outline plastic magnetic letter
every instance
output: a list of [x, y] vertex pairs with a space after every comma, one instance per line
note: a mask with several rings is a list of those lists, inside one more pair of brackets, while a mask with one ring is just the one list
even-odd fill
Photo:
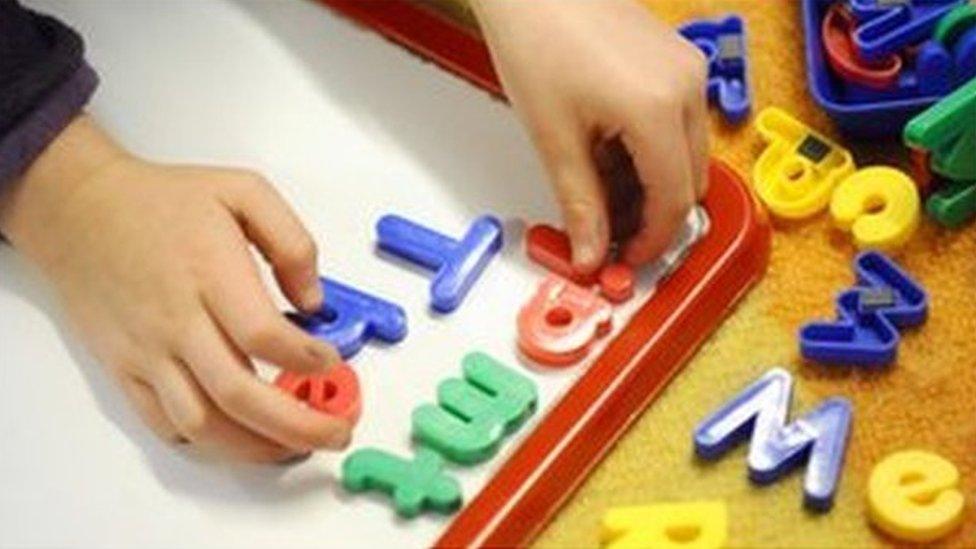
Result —
[[897, 87], [902, 94], [918, 97], [932, 96], [941, 97], [953, 90], [953, 65], [954, 61], [951, 53], [942, 45], [932, 40], [929, 40], [919, 45], [915, 54], [914, 71], [906, 70], [900, 79]]
[[534, 411], [537, 400], [536, 386], [528, 379], [483, 353], [473, 352], [463, 358], [463, 379], [447, 379], [438, 385], [438, 405], [423, 404], [412, 412], [412, 426], [414, 439], [437, 451], [453, 462], [464, 464], [478, 463], [494, 455], [504, 435], [517, 429]]
[[[888, 364], [895, 360], [900, 339], [899, 330], [921, 324], [927, 318], [928, 296], [924, 289], [888, 257], [880, 252], [862, 252], [854, 261], [859, 285], [841, 293], [836, 301], [837, 320], [833, 322], [814, 322], [801, 327], [798, 337], [802, 356], [807, 359], [825, 363], [876, 366]], [[864, 305], [865, 290], [880, 290], [889, 289], [894, 300], [892, 305], [884, 306], [876, 302]]]
[[394, 343], [403, 339], [407, 333], [407, 321], [405, 312], [398, 305], [363, 292], [351, 287], [329, 279], [319, 278], [326, 298], [322, 307], [317, 313], [308, 315], [289, 312], [288, 317], [308, 333], [334, 345], [343, 358], [347, 359], [358, 353], [368, 340], [375, 338], [388, 343]]
[[751, 94], [747, 78], [748, 73], [746, 47], [745, 24], [741, 17], [733, 15], [715, 20], [697, 20], [688, 23], [679, 28], [679, 33], [698, 47], [706, 57], [708, 64], [707, 94], [710, 102], [716, 104], [728, 122], [735, 124], [743, 121], [749, 114], [751, 107]]
[[957, 87], [976, 76], [976, 25], [974, 25], [958, 38], [952, 49], [954, 76], [953, 85]]
[[900, 540], [919, 543], [930, 542], [946, 536], [961, 525], [964, 517], [965, 497], [959, 489], [960, 476], [956, 467], [949, 461], [933, 453], [916, 450], [896, 452], [886, 457], [873, 468], [868, 483], [868, 514], [871, 522], [883, 531]]
[[435, 272], [430, 289], [431, 305], [434, 310], [447, 314], [458, 307], [490, 261], [502, 248], [503, 234], [501, 222], [494, 217], [485, 215], [477, 218], [470, 226], [464, 236], [459, 241], [397, 215], [384, 215], [376, 225], [379, 247], [385, 251]]
[[835, 224], [838, 228], [851, 233], [857, 246], [862, 249], [869, 248], [891, 251], [899, 248], [909, 240], [919, 225], [920, 215], [920, 202], [917, 187], [909, 176], [894, 168], [878, 166], [858, 170], [843, 180], [836, 188], [831, 199], [830, 211]]
[[930, 195], [936, 184], [936, 180], [930, 166], [931, 154], [928, 150], [908, 147], [913, 179], [922, 197], [926, 197]]
[[846, 5], [842, 3], [834, 3], [829, 8], [822, 24], [821, 33], [824, 46], [831, 68], [845, 80], [873, 89], [883, 90], [895, 87], [903, 67], [903, 61], [901, 55], [893, 54], [877, 62], [867, 63], [860, 58], [853, 41], [853, 33], [856, 28], [856, 22]]
[[379, 490], [392, 496], [396, 512], [401, 516], [410, 518], [427, 509], [448, 515], [461, 507], [462, 495], [459, 483], [452, 477], [443, 472], [443, 460], [435, 451], [419, 448], [413, 460], [407, 460], [378, 449], [366, 448], [355, 451], [346, 458], [342, 466], [342, 482], [345, 489], [351, 492]]
[[911, 148], [931, 151], [931, 167], [934, 172], [954, 181], [961, 182], [976, 181], [976, 77], [931, 107], [914, 118], [906, 125], [903, 136], [906, 144]]
[[852, 10], [861, 22], [854, 34], [854, 40], [861, 57], [867, 61], [876, 61], [926, 39], [932, 35], [941, 18], [966, 0], [850, 0]]
[[553, 272], [582, 286], [589, 286], [597, 282], [596, 274], [586, 274], [578, 272], [572, 265], [572, 257], [571, 244], [568, 236], [564, 231], [545, 224], [539, 224], [531, 227], [526, 231], [525, 246], [528, 257], [538, 264]]
[[957, 7], [941, 19], [933, 34], [933, 41], [941, 45], [952, 54], [954, 65], [954, 83], [956, 88], [976, 76], [976, 3], [970, 2]]
[[933, 33], [933, 38], [943, 44], [949, 46], [953, 44], [966, 32], [976, 26], [976, 5], [970, 2], [957, 7], [941, 18]]
[[725, 501], [702, 501], [698, 502], [685, 502], [663, 503], [641, 506], [612, 508], [604, 514], [601, 524], [601, 541], [607, 549], [639, 549], [643, 548], [670, 549], [685, 548], [692, 549], [719, 549], [725, 546], [728, 534], [728, 513]]
[[613, 303], [622, 303], [630, 299], [634, 295], [635, 278], [635, 274], [632, 267], [624, 263], [612, 263], [603, 267], [599, 272], [599, 283], [602, 295], [607, 299]]
[[942, 225], [949, 228], [957, 228], [976, 217], [976, 181], [969, 183], [952, 183], [932, 195], [926, 203], [926, 209], [930, 217]]
[[612, 308], [610, 303], [593, 292], [555, 275], [549, 275], [539, 286], [533, 297], [522, 308], [518, 316], [518, 344], [521, 351], [531, 359], [550, 366], [566, 366], [578, 362], [588, 354], [592, 342], [609, 332], [612, 322]]
[[851, 289], [841, 293], [836, 301], [837, 319], [833, 322], [811, 322], [800, 328], [799, 337], [801, 355], [806, 359], [822, 363], [867, 366], [882, 366], [892, 363], [896, 358], [900, 337], [897, 327], [886, 319], [883, 308], [872, 310], [862, 304], [863, 294], [858, 289]]
[[321, 374], [303, 374], [285, 370], [278, 375], [275, 381], [276, 386], [306, 403], [312, 408], [321, 412], [341, 418], [353, 424], [357, 422], [361, 412], [361, 394], [358, 379], [354, 371], [347, 364], [338, 364]]
[[871, 251], [863, 252], [855, 257], [853, 266], [859, 289], [868, 288], [890, 288], [896, 299], [892, 306], [873, 311], [882, 312], [891, 324], [899, 328], [914, 326], [923, 323], [927, 317], [928, 303], [928, 296], [924, 288], [897, 264], [894, 260], [880, 252]]
[[753, 167], [753, 180], [758, 196], [775, 216], [790, 219], [802, 219], [816, 214], [827, 206], [835, 186], [845, 177], [854, 171], [855, 166], [851, 153], [817, 133], [779, 108], [768, 107], [757, 116], [756, 125], [767, 146]]
[[[587, 287], [599, 282], [602, 295], [614, 303], [626, 302], [634, 294], [635, 276], [633, 268], [623, 263], [608, 263], [593, 273], [587, 274], [581, 273], [572, 267], [570, 239], [565, 232], [548, 225], [540, 224], [531, 227], [526, 233], [525, 242], [526, 252], [530, 259], [553, 272], [579, 285]], [[692, 222], [686, 220], [686, 227]]]
[[730, 400], [699, 424], [694, 431], [694, 442], [697, 455], [704, 459], [713, 460], [720, 457], [733, 446], [752, 435], [747, 460], [750, 478], [757, 483], [766, 484], [774, 481], [802, 461], [808, 462], [804, 481], [804, 503], [809, 509], [826, 512], [832, 505], [846, 452], [852, 412], [850, 403], [846, 399], [834, 397], [824, 400], [818, 407], [792, 423], [786, 424], [791, 399], [792, 377], [787, 371], [775, 367]]

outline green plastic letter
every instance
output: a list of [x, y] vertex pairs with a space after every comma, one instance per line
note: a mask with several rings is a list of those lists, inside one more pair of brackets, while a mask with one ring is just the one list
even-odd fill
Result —
[[413, 435], [415, 439], [439, 452], [452, 461], [463, 464], [478, 463], [494, 455], [504, 435], [513, 432], [533, 413], [537, 400], [536, 386], [527, 378], [508, 368], [484, 353], [473, 352], [463, 358], [463, 379], [447, 379], [438, 386], [438, 405], [428, 404], [416, 408], [412, 415]]
[[342, 466], [342, 483], [349, 492], [361, 492], [374, 489], [391, 495], [398, 514], [404, 517], [414, 517], [427, 508], [447, 515], [461, 506], [462, 496], [459, 485], [455, 479], [443, 473], [443, 459], [434, 452], [423, 448], [419, 449], [412, 462], [378, 449], [367, 448], [355, 451], [347, 457]]

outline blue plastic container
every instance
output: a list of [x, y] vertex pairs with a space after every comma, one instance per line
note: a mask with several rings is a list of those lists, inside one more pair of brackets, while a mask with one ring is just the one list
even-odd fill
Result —
[[804, 29], [806, 37], [806, 57], [808, 85], [815, 100], [835, 122], [841, 131], [849, 137], [860, 138], [899, 138], [906, 123], [912, 118], [941, 99], [942, 95], [928, 95], [916, 97], [889, 97], [879, 96], [877, 100], [855, 99], [829, 67], [822, 41], [821, 24], [828, 9], [836, 0], [803, 0], [802, 8]]

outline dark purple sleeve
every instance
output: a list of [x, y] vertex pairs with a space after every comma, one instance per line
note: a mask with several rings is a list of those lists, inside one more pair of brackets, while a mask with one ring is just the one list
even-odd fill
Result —
[[85, 106], [97, 85], [97, 75], [85, 61], [83, 42], [76, 32], [56, 19], [27, 10], [14, 0], [0, 0], [0, 185], [19, 176], [44, 149]]

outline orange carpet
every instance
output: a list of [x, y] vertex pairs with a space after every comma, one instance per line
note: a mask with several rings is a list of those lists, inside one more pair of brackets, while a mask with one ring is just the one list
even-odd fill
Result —
[[[856, 252], [847, 237], [834, 230], [826, 214], [809, 221], [776, 227], [769, 270], [765, 278], [664, 393], [637, 422], [537, 541], [539, 547], [598, 546], [600, 516], [610, 507], [676, 500], [724, 499], [729, 507], [731, 547], [870, 547], [897, 544], [872, 528], [865, 519], [865, 488], [872, 466], [889, 453], [906, 448], [926, 449], [942, 455], [959, 467], [968, 504], [965, 526], [940, 542], [940, 546], [976, 547], [976, 329], [976, 225], [949, 232], [926, 220], [914, 238], [896, 257], [931, 293], [930, 317], [925, 325], [904, 335], [897, 364], [880, 370], [826, 368], [801, 361], [795, 335], [799, 326], [812, 319], [832, 319], [834, 294], [852, 283], [851, 261]], [[744, 445], [714, 464], [700, 465], [692, 459], [691, 432], [696, 423], [722, 402], [773, 365], [786, 367], [796, 377], [793, 416], [831, 395], [845, 396], [854, 404], [855, 418], [846, 464], [834, 509], [824, 515], [802, 510], [802, 473], [795, 473], [768, 487], [755, 487], [747, 480]], [[830, 136], [841, 138], [807, 93], [799, 0], [644, 0], [653, 13], [676, 25], [688, 19], [738, 13], [746, 19], [755, 113], [769, 105], [780, 106]], [[758, 133], [749, 125], [728, 129], [715, 114], [712, 121], [713, 152], [747, 175], [763, 146]], [[907, 167], [907, 155], [899, 144], [848, 143], [860, 166], [884, 164]], [[463, 21], [473, 20], [460, 0], [426, 0], [435, 2]]]

